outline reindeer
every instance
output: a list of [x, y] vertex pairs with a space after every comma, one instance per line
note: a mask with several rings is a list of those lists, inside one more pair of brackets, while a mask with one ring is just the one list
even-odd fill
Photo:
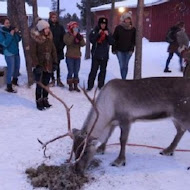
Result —
[[[160, 153], [163, 155], [172, 155], [175, 149], [186, 130], [190, 131], [190, 79], [179, 77], [157, 77], [153, 78], [147, 78], [135, 80], [127, 80], [115, 79], [108, 82], [99, 94], [87, 117], [81, 130], [73, 129], [74, 144], [73, 149], [75, 154], [76, 164], [76, 170], [83, 173], [89, 164], [97, 150], [97, 149], [101, 152], [105, 151], [106, 143], [116, 126], [119, 126], [121, 130], [120, 143], [121, 147], [119, 155], [116, 160], [112, 162], [112, 166], [124, 166], [126, 162], [125, 159], [125, 146], [127, 142], [131, 124], [138, 120], [151, 120], [165, 118], [171, 118], [177, 130], [177, 133], [171, 144]], [[97, 146], [98, 142], [103, 143], [98, 149]], [[88, 135], [88, 141], [84, 142]]]

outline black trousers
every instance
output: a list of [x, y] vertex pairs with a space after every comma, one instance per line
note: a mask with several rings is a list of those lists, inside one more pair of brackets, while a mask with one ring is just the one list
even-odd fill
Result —
[[[60, 77], [60, 60], [57, 65], [57, 70], [55, 71], [57, 74], [57, 79], [61, 78]], [[54, 72], [52, 72], [51, 77], [52, 80], [55, 80]]]
[[[47, 98], [48, 96], [48, 92], [40, 86], [37, 84], [36, 87], [36, 100], [40, 99], [41, 98]], [[46, 86], [49, 84], [51, 73], [45, 72], [43, 72], [41, 78], [42, 85], [43, 84]]]
[[98, 88], [102, 88], [104, 85], [105, 81], [106, 71], [108, 59], [100, 59], [92, 58], [92, 62], [91, 69], [88, 79], [88, 88], [93, 88], [95, 79], [98, 71], [100, 68], [100, 71], [98, 75]]

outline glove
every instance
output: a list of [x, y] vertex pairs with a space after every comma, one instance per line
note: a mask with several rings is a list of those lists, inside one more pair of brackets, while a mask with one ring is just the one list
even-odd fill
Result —
[[54, 72], [55, 71], [59, 68], [58, 67], [57, 63], [53, 63], [53, 64], [52, 68]]
[[76, 36], [76, 37], [80, 42], [83, 38], [83, 37], [79, 32]]
[[38, 82], [40, 81], [43, 70], [42, 66], [38, 65], [33, 69], [34, 80]]

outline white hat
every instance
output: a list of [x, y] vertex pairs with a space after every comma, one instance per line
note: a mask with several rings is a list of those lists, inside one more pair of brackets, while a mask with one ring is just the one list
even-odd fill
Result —
[[132, 11], [128, 11], [130, 12], [123, 13], [120, 18], [120, 21], [122, 22], [126, 21], [124, 20], [128, 18], [132, 19]]
[[47, 21], [43, 20], [39, 20], [36, 26], [38, 30], [38, 31], [42, 31], [44, 29], [51, 26], [49, 24]]

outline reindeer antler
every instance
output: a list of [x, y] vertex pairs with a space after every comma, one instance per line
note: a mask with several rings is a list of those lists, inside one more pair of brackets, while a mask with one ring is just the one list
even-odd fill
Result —
[[88, 133], [86, 137], [83, 141], [78, 147], [77, 150], [83, 145], [83, 148], [81, 152], [79, 157], [76, 159], [75, 163], [79, 161], [80, 161], [80, 160], [82, 157], [85, 151], [88, 141], [89, 138], [91, 134], [94, 129], [95, 125], [96, 124], [99, 117], [99, 112], [96, 105], [95, 98], [96, 98], [97, 88], [95, 90], [93, 98], [94, 99], [90, 98], [90, 97], [87, 93], [86, 89], [85, 91], [85, 86], [84, 84], [82, 89], [82, 87], [80, 87], [82, 90], [84, 94], [87, 98], [93, 107], [96, 113], [96, 117], [94, 122], [91, 128], [89, 133]]
[[[40, 82], [37, 82], [38, 86], [39, 85], [46, 90], [46, 91], [63, 104], [66, 110], [67, 118], [68, 128], [68, 132], [65, 134], [57, 137], [44, 143], [38, 139], [38, 141], [41, 145], [42, 143], [42, 149], [44, 149], [44, 155], [46, 158], [50, 158], [50, 156], [46, 156], [46, 153], [47, 145], [61, 138], [63, 138], [67, 136], [68, 136], [73, 139], [73, 135], [71, 130], [71, 126], [70, 111], [72, 109], [73, 105], [69, 108], [64, 101], [55, 95], [48, 87], [44, 85]], [[72, 149], [71, 155], [69, 159], [69, 163], [72, 158], [73, 152], [73, 151]]]

